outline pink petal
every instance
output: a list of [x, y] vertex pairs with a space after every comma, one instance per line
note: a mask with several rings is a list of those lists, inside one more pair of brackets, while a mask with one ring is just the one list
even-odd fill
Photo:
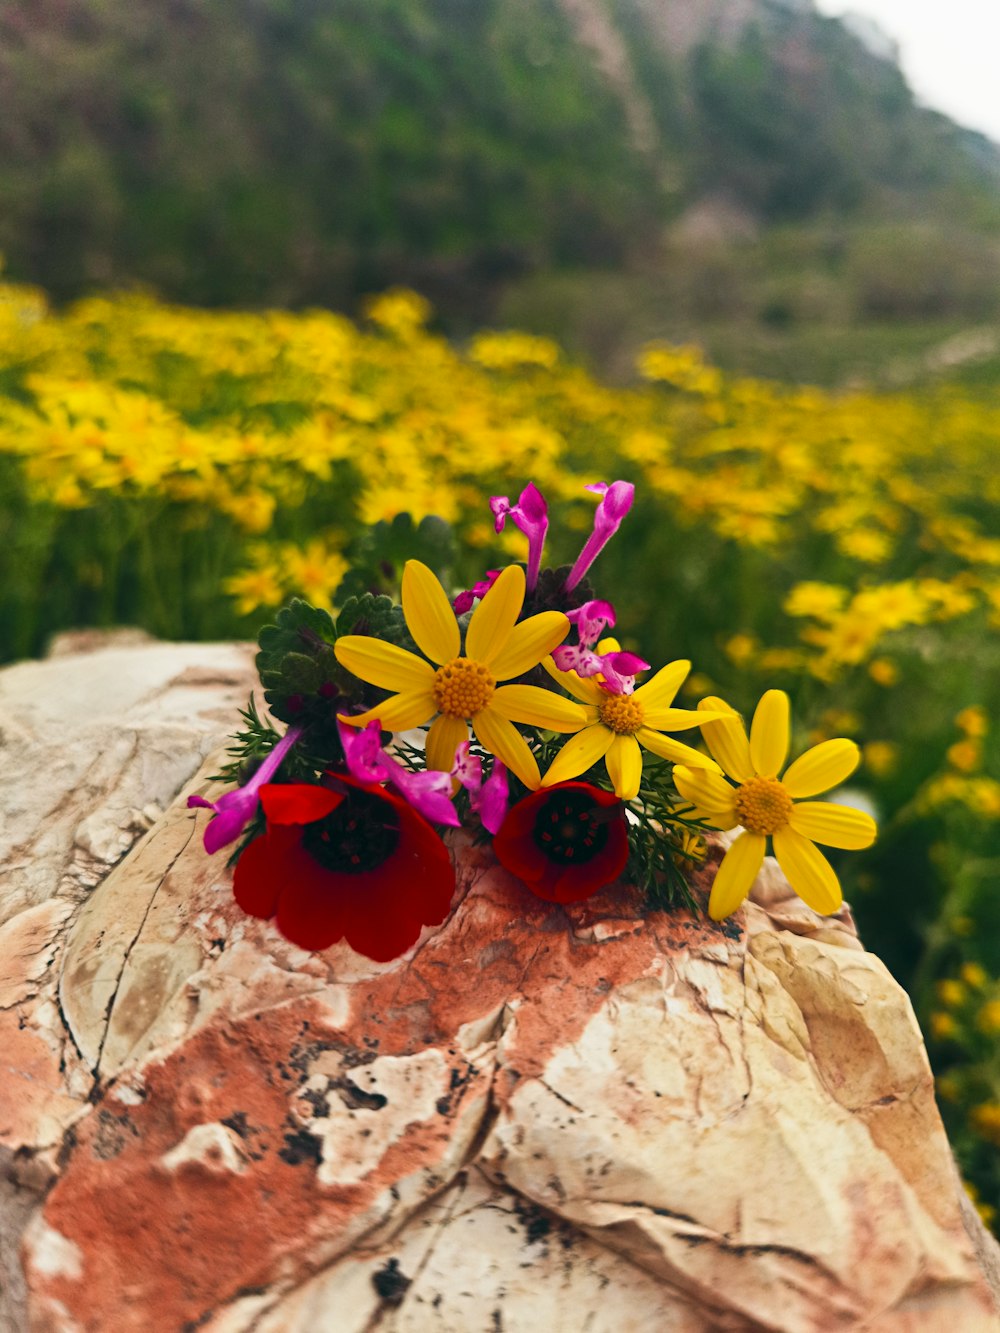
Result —
[[634, 484], [619, 480], [610, 484], [602, 482], [589, 485], [584, 489], [603, 495], [595, 513], [594, 530], [572, 568], [565, 589], [569, 592], [579, 583], [603, 548], [617, 531], [632, 505], [634, 498]]
[[338, 730], [348, 770], [359, 781], [369, 783], [380, 783], [389, 779], [390, 771], [380, 744], [382, 727], [376, 718], [362, 729], [354, 728], [338, 721]]
[[616, 622], [614, 607], [607, 601], [594, 599], [567, 613], [567, 617], [577, 628], [580, 645], [589, 649], [599, 640], [606, 626], [613, 627]]

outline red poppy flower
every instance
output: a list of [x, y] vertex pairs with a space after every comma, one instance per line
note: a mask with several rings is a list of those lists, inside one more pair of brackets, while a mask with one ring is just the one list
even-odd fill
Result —
[[503, 866], [521, 879], [536, 895], [552, 902], [567, 903], [585, 899], [619, 877], [627, 862], [629, 847], [623, 803], [614, 794], [587, 783], [569, 781], [536, 791], [512, 807], [493, 844], [498, 859]]
[[344, 937], [355, 951], [380, 962], [396, 958], [416, 941], [424, 924], [438, 924], [448, 913], [455, 885], [455, 874], [448, 851], [432, 826], [396, 794], [340, 773], [329, 775], [330, 787], [304, 784], [266, 784], [259, 794], [267, 820], [267, 832], [253, 841], [241, 855], [234, 873], [235, 900], [249, 915], [274, 919], [285, 938], [310, 951], [322, 950]]

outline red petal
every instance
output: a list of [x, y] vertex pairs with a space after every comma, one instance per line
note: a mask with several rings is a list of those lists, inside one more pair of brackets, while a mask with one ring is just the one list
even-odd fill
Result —
[[546, 882], [552, 863], [537, 845], [533, 835], [539, 808], [544, 806], [550, 798], [547, 789], [541, 789], [511, 807], [500, 830], [494, 837], [494, 853], [502, 866], [531, 887]]
[[297, 849], [297, 854], [286, 859], [277, 907], [276, 926], [288, 940], [307, 950], [316, 951], [327, 948], [344, 936], [345, 930], [347, 897], [342, 886], [342, 881], [351, 877], [338, 875], [322, 866], [304, 851]]
[[239, 906], [250, 915], [262, 918], [269, 918], [274, 914], [281, 882], [282, 852], [287, 852], [287, 841], [264, 834], [251, 842], [241, 854], [234, 870], [233, 885], [234, 896]]
[[440, 923], [448, 913], [455, 886], [455, 873], [446, 847], [430, 825], [400, 801], [400, 842], [393, 854], [377, 869], [365, 875], [352, 877], [357, 883], [356, 891], [347, 901], [348, 921], [344, 934], [353, 949], [377, 961], [388, 961], [403, 954], [417, 939], [423, 926]]
[[260, 799], [269, 823], [280, 824], [308, 824], [323, 818], [334, 810], [343, 800], [343, 795], [320, 786], [296, 783], [292, 784], [264, 784], [260, 790]]

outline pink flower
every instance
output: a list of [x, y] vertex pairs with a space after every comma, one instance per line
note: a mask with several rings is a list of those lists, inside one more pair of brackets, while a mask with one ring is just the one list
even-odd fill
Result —
[[610, 693], [629, 694], [633, 692], [636, 673], [649, 668], [650, 664], [632, 653], [619, 650], [604, 654], [597, 653], [594, 648], [607, 626], [614, 626], [616, 617], [613, 606], [608, 602], [594, 599], [567, 613], [567, 617], [577, 628], [579, 640], [577, 645], [563, 645], [556, 648], [552, 655], [556, 666], [563, 671], [573, 670], [581, 677], [603, 676], [603, 685]]
[[570, 591], [578, 584], [609, 540], [614, 536], [631, 507], [634, 499], [634, 484], [618, 480], [610, 484], [602, 482], [589, 485], [584, 489], [600, 494], [602, 498], [595, 513], [594, 530], [573, 566], [566, 584], [566, 590]]
[[494, 759], [490, 777], [483, 783], [482, 778], [482, 760], [471, 755], [468, 741], [459, 744], [456, 750], [455, 761], [450, 776], [458, 780], [470, 793], [470, 805], [472, 810], [479, 813], [481, 822], [486, 830], [495, 835], [506, 817], [509, 794], [509, 788], [506, 768], [499, 759]]
[[426, 819], [455, 827], [461, 824], [452, 802], [452, 779], [449, 773], [434, 771], [412, 772], [381, 747], [380, 740], [382, 728], [377, 718], [362, 729], [353, 728], [338, 722], [338, 728], [348, 770], [357, 781], [372, 785], [388, 782], [396, 787], [410, 806]]
[[459, 593], [453, 600], [452, 605], [456, 615], [461, 615], [472, 609], [475, 600], [483, 598], [497, 580], [501, 571], [497, 570], [489, 570], [485, 579], [475, 584], [471, 589]]
[[495, 531], [499, 533], [503, 531], [507, 517], [511, 518], [519, 529], [528, 537], [529, 549], [526, 571], [526, 589], [530, 594], [537, 585], [543, 548], [548, 527], [547, 503], [534, 483], [529, 483], [520, 494], [517, 504], [512, 506], [506, 496], [491, 497], [490, 507], [495, 519]]
[[204, 835], [205, 850], [210, 854], [235, 841], [254, 817], [258, 805], [260, 788], [269, 782], [278, 769], [286, 754], [302, 734], [302, 727], [291, 727], [265, 758], [247, 783], [233, 791], [225, 794], [216, 802], [210, 802], [199, 795], [188, 796], [187, 808], [207, 808], [213, 810], [214, 816], [206, 827]]

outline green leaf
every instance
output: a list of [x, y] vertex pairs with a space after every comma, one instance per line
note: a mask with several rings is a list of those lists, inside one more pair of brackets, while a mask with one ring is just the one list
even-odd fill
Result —
[[359, 596], [350, 597], [344, 604], [336, 622], [336, 633], [338, 637], [348, 634], [359, 634], [368, 635], [404, 648], [415, 653], [419, 651], [408, 631], [401, 607], [387, 596], [366, 592]]
[[404, 562], [416, 558], [433, 570], [446, 586], [455, 557], [455, 542], [450, 525], [442, 519], [426, 515], [417, 526], [409, 514], [398, 514], [391, 522], [379, 521], [363, 534], [351, 548], [352, 567], [339, 586], [336, 597], [337, 602], [367, 594], [399, 594]]

